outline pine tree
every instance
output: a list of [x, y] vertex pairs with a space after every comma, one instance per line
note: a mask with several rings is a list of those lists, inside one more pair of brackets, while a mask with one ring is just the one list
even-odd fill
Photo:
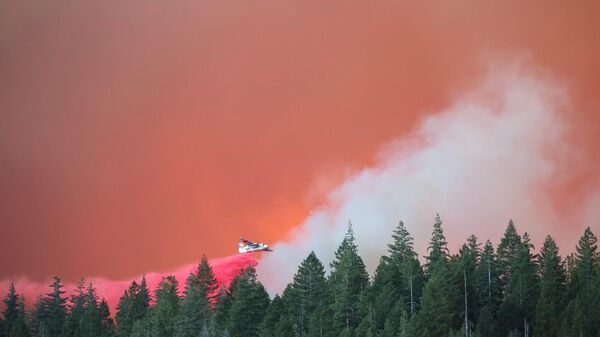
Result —
[[17, 315], [15, 320], [8, 335], [10, 337], [31, 337], [31, 332], [28, 325], [28, 319], [25, 307], [25, 303], [23, 295], [19, 295], [17, 302]]
[[133, 314], [134, 310], [134, 304], [137, 298], [139, 287], [135, 279], [131, 284], [127, 290], [125, 290], [118, 303], [116, 316], [115, 316], [117, 324], [117, 335], [120, 337], [126, 337], [130, 336], [132, 330], [134, 325], [135, 321]]
[[451, 262], [454, 285], [454, 289], [458, 289], [459, 296], [455, 296], [455, 307], [462, 315], [455, 315], [455, 322], [454, 326], [462, 326], [463, 331], [470, 332], [479, 313], [479, 304], [476, 292], [477, 277], [476, 272], [479, 263], [481, 252], [480, 245], [473, 234], [467, 239], [467, 243], [463, 245], [459, 251], [459, 255]]
[[215, 329], [220, 333], [224, 332], [227, 329], [229, 317], [229, 313], [233, 302], [232, 295], [235, 291], [235, 286], [239, 279], [238, 275], [230, 284], [228, 289], [223, 284], [220, 288], [217, 294], [216, 301], [214, 316], [215, 325]]
[[102, 325], [102, 330], [101, 337], [115, 337], [115, 327], [114, 322], [111, 316], [109, 307], [107, 301], [103, 298], [100, 303], [98, 307], [99, 313], [101, 319]]
[[19, 295], [17, 295], [15, 288], [12, 282], [9, 287], [9, 292], [4, 299], [4, 306], [5, 306], [2, 317], [3, 325], [3, 330], [1, 333], [5, 336], [9, 336], [11, 331], [17, 320], [19, 314], [18, 309]]
[[79, 329], [81, 320], [83, 316], [84, 312], [85, 300], [85, 291], [84, 280], [80, 279], [77, 284], [76, 288], [75, 293], [70, 296], [69, 310], [69, 314], [62, 329], [61, 336], [66, 337], [77, 337], [81, 336]]
[[442, 222], [438, 214], [437, 215], [429, 248], [429, 255], [425, 258], [428, 262], [426, 266], [427, 270], [428, 280], [425, 284], [421, 301], [421, 310], [417, 317], [417, 332], [419, 336], [428, 337], [447, 336], [452, 329], [452, 322], [455, 312], [456, 297], [449, 282], [451, 275], [449, 270], [448, 251], [447, 244], [442, 227]]
[[177, 328], [177, 337], [196, 337], [198, 332], [206, 322], [209, 316], [209, 305], [208, 298], [205, 296], [204, 289], [201, 290], [198, 278], [195, 274], [191, 273], [187, 277], [185, 285], [184, 296], [181, 302], [181, 308]]
[[[500, 271], [492, 243], [487, 239], [480, 256], [480, 261], [476, 269], [476, 280], [477, 284], [476, 289], [478, 302], [480, 306], [487, 307], [491, 319], [495, 319], [502, 297], [501, 287], [499, 279], [499, 275]], [[492, 337], [496, 336], [494, 332], [486, 330], [488, 335]]]
[[325, 290], [325, 273], [323, 265], [312, 251], [301, 263], [294, 277], [291, 289], [288, 295], [288, 299], [289, 305], [288, 309], [293, 318], [293, 322], [297, 325], [298, 331], [301, 336], [305, 335], [308, 329], [308, 324], [310, 317], [320, 302]]
[[52, 290], [44, 299], [45, 315], [44, 324], [45, 328], [45, 337], [56, 337], [60, 336], [62, 327], [66, 317], [66, 298], [62, 295], [66, 292], [62, 290], [63, 286], [60, 282], [60, 277], [55, 277], [53, 282], [50, 286]]
[[283, 299], [278, 295], [276, 295], [271, 302], [263, 320], [259, 328], [260, 333], [259, 334], [260, 337], [294, 337], [293, 330], [292, 324], [287, 317]]
[[102, 333], [102, 320], [98, 306], [98, 297], [94, 288], [91, 281], [88, 286], [87, 291], [85, 295], [85, 307], [84, 313], [79, 324], [80, 328], [80, 337], [100, 337]]
[[151, 297], [149, 289], [148, 289], [146, 280], [144, 275], [139, 286], [137, 290], [135, 298], [133, 302], [132, 315], [133, 321], [143, 319], [146, 315], [150, 306]]
[[[394, 288], [399, 290], [398, 294], [404, 302], [410, 317], [414, 316], [419, 305], [419, 301], [423, 284], [423, 274], [417, 254], [414, 250], [413, 245], [413, 239], [410, 235], [403, 222], [400, 221], [392, 236], [394, 240], [392, 244], [388, 245], [389, 261], [391, 272], [389, 276], [389, 280], [392, 284]], [[391, 292], [388, 288], [387, 293]]]
[[214, 304], [217, 296], [218, 284], [213, 272], [212, 268], [206, 256], [204, 254], [198, 267], [197, 272], [198, 285], [201, 292], [201, 296], [207, 299], [211, 309], [214, 309]]
[[232, 296], [232, 303], [228, 325], [228, 331], [232, 337], [254, 337], [259, 335], [259, 327], [267, 311], [269, 303], [269, 297], [261, 283], [256, 278], [256, 270], [252, 267], [248, 267], [241, 275], [236, 285], [236, 289]]
[[417, 336], [424, 337], [446, 337], [452, 329], [452, 320], [454, 315], [453, 304], [448, 291], [447, 279], [442, 271], [435, 269], [426, 283], [421, 301], [421, 309], [416, 318], [417, 328]]
[[500, 272], [499, 277], [503, 291], [507, 284], [511, 273], [511, 267], [521, 247], [521, 238], [518, 233], [512, 219], [511, 219], [506, 229], [503, 237], [501, 240], [497, 250], [497, 259]]
[[360, 321], [356, 314], [360, 309], [360, 298], [361, 292], [365, 289], [368, 284], [368, 275], [364, 264], [358, 252], [351, 223], [349, 223], [348, 230], [342, 242], [335, 253], [335, 258], [331, 265], [331, 272], [330, 276], [331, 284], [331, 290], [334, 296], [333, 310], [334, 314], [334, 328], [337, 333], [345, 332], [348, 336], [352, 335], [353, 331], [358, 325]]
[[504, 295], [504, 299], [499, 312], [499, 320], [505, 331], [508, 329], [519, 331], [524, 337], [528, 337], [531, 333], [531, 323], [534, 319], [537, 297], [537, 284], [536, 275], [537, 271], [533, 256], [531, 252], [533, 248], [529, 240], [527, 233], [525, 233], [510, 267], [511, 271]]
[[568, 331], [571, 335], [592, 336], [597, 335], [600, 331], [600, 274], [598, 270], [600, 267], [600, 260], [597, 243], [597, 239], [588, 226], [584, 232], [578, 243], [572, 269], [570, 273], [570, 280], [568, 288], [568, 295], [571, 300], [565, 312], [562, 331]]
[[429, 256], [426, 257], [427, 263], [425, 266], [426, 268], [426, 275], [430, 278], [433, 272], [436, 268], [446, 269], [449, 258], [449, 253], [447, 246], [447, 242], [443, 232], [442, 225], [442, 221], [438, 213], [435, 219], [434, 227], [431, 240], [429, 246], [428, 245]]
[[151, 314], [152, 329], [154, 336], [161, 337], [172, 337], [175, 335], [176, 325], [176, 321], [179, 311], [180, 299], [178, 293], [178, 283], [175, 277], [171, 275], [162, 278], [155, 292], [156, 303]]
[[47, 318], [46, 307], [44, 298], [40, 296], [36, 301], [35, 308], [32, 314], [31, 326], [31, 330], [33, 335], [39, 337], [47, 337], [47, 326], [46, 322]]
[[564, 304], [564, 296], [566, 288], [565, 284], [566, 280], [564, 265], [559, 254], [559, 250], [554, 240], [548, 235], [545, 240], [539, 257], [540, 275], [540, 280], [539, 284], [540, 292], [536, 310], [536, 318], [534, 331], [534, 335], [538, 337], [550, 337], [557, 336], [559, 331], [561, 314]]

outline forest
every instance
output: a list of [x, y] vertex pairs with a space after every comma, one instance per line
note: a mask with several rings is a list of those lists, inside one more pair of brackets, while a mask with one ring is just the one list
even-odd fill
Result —
[[28, 308], [14, 286], [10, 286], [4, 300], [4, 308], [0, 322], [0, 337], [293, 337], [297, 336], [316, 337], [508, 337], [600, 337], [600, 257], [597, 247], [597, 239], [588, 226], [583, 233], [573, 253], [563, 258], [552, 236], [546, 237], [541, 248], [536, 252], [527, 233], [520, 235], [511, 219], [497, 247], [489, 241], [482, 243], [472, 234], [455, 255], [450, 254], [439, 215], [435, 220], [427, 252], [422, 263], [413, 247], [413, 239], [401, 221], [393, 231], [391, 243], [371, 277], [360, 256], [351, 224], [336, 252], [328, 274], [314, 251], [309, 253], [284, 291], [271, 299], [252, 268], [245, 269], [227, 287], [218, 285], [207, 258], [203, 257], [196, 270], [190, 273], [181, 289], [174, 276], [165, 276], [152, 294], [144, 280], [132, 282], [120, 298], [114, 315], [110, 313], [108, 303], [97, 295], [94, 285], [80, 280], [76, 292], [67, 298], [59, 277], [54, 278], [47, 294], [38, 298], [35, 304]]

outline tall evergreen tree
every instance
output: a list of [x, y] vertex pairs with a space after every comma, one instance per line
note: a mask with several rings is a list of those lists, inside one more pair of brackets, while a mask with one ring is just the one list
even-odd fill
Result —
[[2, 316], [3, 326], [3, 330], [1, 333], [5, 336], [9, 336], [11, 331], [17, 320], [19, 314], [18, 309], [19, 295], [17, 294], [13, 283], [11, 283], [9, 287], [9, 292], [3, 300], [4, 304], [4, 310]]
[[476, 269], [476, 286], [475, 288], [480, 309], [477, 318], [477, 331], [480, 336], [493, 337], [498, 337], [497, 325], [495, 323], [497, 313], [501, 302], [502, 296], [501, 288], [499, 278], [499, 269], [492, 243], [487, 240], [481, 253], [479, 263]]
[[82, 318], [85, 311], [85, 289], [84, 280], [80, 279], [77, 284], [75, 292], [70, 296], [69, 301], [69, 313], [64, 324], [62, 329], [61, 336], [66, 337], [77, 337], [81, 336], [79, 328], [80, 328], [80, 322]]
[[504, 299], [499, 312], [499, 320], [506, 333], [510, 330], [517, 330], [522, 336], [527, 337], [532, 333], [531, 324], [534, 319], [537, 297], [537, 282], [536, 277], [537, 273], [536, 266], [532, 253], [533, 247], [526, 232], [515, 256], [509, 268], [511, 272], [507, 283], [504, 295]]
[[570, 302], [565, 311], [563, 325], [560, 331], [576, 336], [596, 336], [600, 331], [600, 260], [597, 243], [597, 239], [588, 226], [584, 232], [578, 243], [570, 272], [570, 279], [568, 287], [568, 295]]
[[25, 303], [23, 295], [19, 295], [17, 302], [17, 315], [15, 320], [8, 335], [10, 337], [31, 337], [31, 331], [28, 325], [28, 318], [27, 313], [25, 307]]
[[101, 319], [102, 325], [102, 332], [101, 337], [115, 337], [115, 325], [110, 313], [110, 310], [107, 301], [103, 298], [100, 303], [98, 307], [99, 313]]
[[62, 327], [64, 323], [67, 314], [66, 307], [66, 298], [62, 295], [66, 292], [62, 290], [63, 286], [60, 282], [60, 278], [55, 276], [53, 283], [49, 286], [52, 290], [44, 299], [45, 320], [44, 318], [45, 333], [45, 337], [56, 337], [60, 336]]
[[180, 299], [178, 293], [178, 283], [175, 277], [171, 275], [162, 278], [155, 292], [156, 304], [151, 313], [152, 330], [155, 337], [171, 337], [175, 336], [176, 326], [176, 322], [179, 311]]
[[499, 245], [497, 251], [497, 259], [500, 270], [499, 278], [502, 286], [503, 291], [507, 284], [511, 273], [511, 266], [512, 266], [521, 246], [521, 238], [517, 231], [512, 219], [511, 218]]
[[405, 304], [409, 317], [413, 317], [419, 305], [419, 301], [423, 285], [423, 274], [417, 254], [414, 250], [413, 245], [413, 239], [410, 235], [403, 222], [401, 220], [392, 235], [393, 243], [388, 245], [390, 272], [390, 280], [395, 289], [399, 290], [398, 294]]
[[191, 273], [187, 277], [185, 285], [184, 296], [181, 302], [181, 308], [177, 328], [177, 337], [196, 337], [198, 332], [206, 322], [209, 316], [209, 301], [202, 289], [201, 290], [198, 278], [195, 274]]
[[447, 245], [447, 241], [444, 235], [442, 225], [442, 221], [438, 213], [435, 220], [431, 241], [428, 247], [429, 256], [426, 256], [427, 263], [425, 266], [427, 276], [431, 277], [434, 269], [439, 268], [445, 269], [449, 260], [449, 251]]
[[134, 280], [120, 298], [117, 308], [117, 312], [115, 317], [117, 324], [117, 335], [120, 337], [126, 337], [130, 336], [132, 330], [135, 322], [134, 316], [133, 312], [139, 289], [138, 283]]
[[558, 247], [552, 237], [548, 235], [545, 240], [539, 256], [540, 276], [539, 288], [540, 292], [536, 310], [536, 319], [534, 329], [534, 335], [538, 337], [550, 337], [557, 336], [559, 331], [561, 314], [564, 304], [564, 296], [566, 288], [566, 279], [563, 260], [561, 260]]
[[228, 325], [228, 332], [233, 337], [258, 337], [260, 325], [267, 311], [269, 303], [269, 297], [266, 291], [262, 285], [256, 278], [256, 271], [252, 266], [244, 270], [237, 283], [235, 292], [233, 294], [233, 298]]
[[260, 337], [294, 337], [292, 324], [286, 314], [284, 303], [280, 296], [276, 295], [271, 302], [263, 320], [259, 328], [260, 333], [259, 334]]
[[339, 333], [344, 332], [346, 336], [351, 336], [354, 330], [358, 325], [360, 321], [356, 314], [360, 311], [360, 300], [361, 292], [365, 289], [368, 284], [369, 280], [364, 263], [359, 255], [351, 223], [349, 223], [348, 230], [342, 242], [335, 253], [335, 258], [331, 265], [331, 272], [330, 276], [331, 284], [331, 290], [334, 296], [333, 310], [334, 320], [334, 329]]
[[207, 299], [211, 309], [215, 309], [214, 308], [215, 301], [218, 294], [218, 284], [211, 266], [206, 256], [203, 255], [200, 263], [199, 263], [196, 276], [198, 280], [198, 285], [201, 292], [201, 296]]
[[98, 306], [98, 297], [94, 287], [90, 281], [85, 296], [85, 307], [84, 313], [79, 323], [80, 329], [80, 337], [100, 337], [102, 333], [102, 318]]
[[452, 322], [455, 312], [456, 297], [450, 283], [451, 275], [449, 271], [447, 242], [443, 233], [441, 218], [437, 215], [435, 221], [429, 248], [429, 256], [426, 256], [428, 281], [425, 284], [421, 301], [421, 310], [417, 318], [417, 330], [419, 336], [426, 337], [430, 337], [447, 336], [452, 329]]
[[296, 274], [294, 276], [292, 285], [288, 300], [289, 306], [288, 310], [292, 316], [292, 320], [297, 326], [300, 336], [304, 336], [307, 332], [309, 324], [308, 324], [310, 317], [319, 304], [325, 291], [325, 273], [323, 265], [312, 251], [301, 263]]

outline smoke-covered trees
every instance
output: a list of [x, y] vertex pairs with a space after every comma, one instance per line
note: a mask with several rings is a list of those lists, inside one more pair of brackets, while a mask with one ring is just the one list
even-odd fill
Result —
[[164, 277], [151, 296], [144, 277], [139, 284], [134, 280], [119, 300], [114, 322], [107, 302], [99, 299], [93, 284], [85, 286], [82, 279], [67, 300], [60, 279], [55, 278], [50, 291], [27, 310], [23, 298], [11, 284], [4, 299], [0, 325], [0, 337], [286, 337], [338, 337], [342, 336], [371, 337], [503, 337], [512, 336], [561, 337], [598, 336], [600, 332], [600, 259], [596, 237], [588, 227], [579, 241], [574, 254], [562, 260], [556, 242], [548, 235], [537, 256], [526, 232], [521, 237], [511, 220], [496, 250], [489, 239], [482, 246], [475, 236], [470, 236], [455, 255], [450, 254], [440, 218], [436, 216], [424, 267], [413, 248], [413, 240], [402, 221], [394, 230], [388, 248], [388, 255], [381, 258], [371, 281], [360, 256], [353, 230], [349, 227], [335, 254], [329, 275], [315, 253], [311, 252], [301, 263], [294, 277], [283, 293], [270, 299], [253, 268], [244, 269], [229, 285], [218, 285], [207, 258], [203, 257], [197, 268], [190, 273], [181, 289], [173, 276]]

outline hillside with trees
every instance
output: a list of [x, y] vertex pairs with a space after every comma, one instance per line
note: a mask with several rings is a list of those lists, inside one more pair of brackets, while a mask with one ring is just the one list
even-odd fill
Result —
[[93, 284], [80, 281], [75, 292], [67, 298], [59, 277], [54, 278], [47, 294], [40, 296], [30, 310], [26, 308], [23, 298], [11, 284], [4, 299], [4, 308], [0, 321], [0, 337], [347, 337], [600, 337], [600, 258], [596, 237], [589, 228], [585, 229], [573, 253], [563, 258], [554, 239], [548, 235], [539, 250], [535, 249], [527, 233], [520, 234], [511, 220], [496, 248], [489, 240], [482, 242], [472, 234], [455, 255], [450, 254], [439, 215], [433, 222], [433, 230], [423, 265], [413, 247], [413, 239], [401, 221], [393, 232], [386, 256], [382, 256], [373, 276], [369, 275], [361, 257], [351, 225], [336, 251], [328, 275], [325, 267], [314, 252], [309, 252], [283, 293], [271, 299], [252, 268], [244, 269], [227, 287], [218, 285], [208, 260], [204, 256], [195, 271], [191, 272], [181, 287], [172, 275], [165, 276], [152, 294], [144, 280], [132, 282], [122, 295], [113, 316], [109, 311], [109, 304], [97, 295]]

